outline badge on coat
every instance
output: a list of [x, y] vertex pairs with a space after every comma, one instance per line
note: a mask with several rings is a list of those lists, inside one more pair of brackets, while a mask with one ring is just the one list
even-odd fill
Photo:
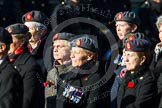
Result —
[[62, 95], [70, 100], [75, 103], [79, 103], [83, 95], [83, 92], [81, 90], [70, 85], [67, 85], [64, 90], [63, 94]]

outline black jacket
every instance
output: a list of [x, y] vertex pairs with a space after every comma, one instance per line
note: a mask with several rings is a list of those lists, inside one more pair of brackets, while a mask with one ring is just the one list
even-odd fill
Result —
[[23, 103], [23, 108], [43, 108], [44, 106], [44, 89], [42, 85], [41, 86], [38, 80], [40, 80], [37, 78], [37, 74], [42, 72], [41, 71], [40, 68], [33, 57], [32, 57], [27, 48], [16, 58], [16, 60], [12, 63], [14, 67], [20, 74], [23, 81], [24, 92]]
[[155, 98], [157, 95], [157, 87], [155, 78], [153, 74], [145, 67], [141, 67], [133, 74], [131, 74], [131, 73], [127, 71], [125, 78], [122, 81], [120, 85], [120, 86], [117, 99], [118, 108], [157, 108], [153, 105], [155, 105]]
[[19, 74], [12, 66], [8, 61], [9, 60], [6, 60], [1, 63], [3, 64], [0, 64], [0, 108], [22, 108], [23, 92], [23, 86], [22, 82], [21, 77]]
[[46, 49], [44, 49], [45, 47], [47, 37], [48, 36], [44, 35], [41, 40], [41, 41], [37, 46], [34, 50], [33, 48], [33, 52], [32, 50], [31, 55], [33, 56], [37, 63], [40, 67], [41, 71], [40, 75], [42, 76], [44, 81], [45, 81], [47, 73], [44, 63], [44, 62], [43, 58], [46, 51]]
[[[110, 104], [110, 88], [111, 84], [107, 83], [106, 81], [101, 79], [103, 75], [102, 74], [103, 70], [104, 72], [104, 65], [100, 64], [100, 62], [96, 62], [94, 65], [93, 62], [90, 62], [83, 66], [83, 67], [75, 69], [71, 71], [67, 74], [65, 75], [61, 75], [60, 77], [62, 80], [57, 84], [63, 84], [58, 86], [58, 91], [56, 107], [57, 108], [97, 108], [101, 107], [104, 108], [108, 108]], [[74, 87], [75, 89], [73, 92], [73, 94], [71, 91], [69, 97], [65, 97], [65, 95], [63, 96], [64, 93], [66, 93], [65, 90], [68, 86], [72, 88]], [[73, 96], [77, 98], [78, 96], [80, 99], [79, 103], [75, 103], [75, 102], [71, 97]], [[78, 94], [77, 89], [81, 90], [80, 91]], [[81, 93], [83, 93], [82, 95], [81, 97]], [[106, 83], [103, 82], [105, 81]], [[70, 91], [69, 89], [68, 91]], [[79, 94], [80, 92], [80, 96]], [[60, 83], [61, 82], [63, 83]]]

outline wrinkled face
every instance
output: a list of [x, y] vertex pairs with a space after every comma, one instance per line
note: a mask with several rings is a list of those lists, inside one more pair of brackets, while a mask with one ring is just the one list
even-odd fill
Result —
[[130, 71], [134, 71], [144, 62], [142, 58], [138, 56], [137, 52], [127, 51], [125, 51], [125, 59], [126, 69]]
[[40, 33], [40, 31], [38, 31], [36, 26], [35, 25], [30, 23], [31, 22], [28, 22], [24, 24], [29, 28], [29, 32], [30, 32], [32, 36], [31, 35], [31, 40], [36, 41], [38, 41], [42, 36]]
[[159, 30], [159, 38], [162, 43], [162, 25], [160, 25]]
[[127, 34], [131, 32], [134, 32], [135, 31], [134, 28], [130, 26], [127, 22], [123, 21], [117, 21], [116, 24], [116, 31], [118, 36], [120, 40], [123, 40], [126, 35]]
[[86, 51], [81, 48], [77, 47], [72, 47], [71, 53], [71, 57], [70, 55], [72, 62], [72, 66], [75, 67], [79, 67], [86, 63], [86, 62], [90, 60], [90, 58], [89, 58], [87, 53], [85, 52]]
[[67, 44], [71, 44], [65, 40], [55, 40], [53, 46], [53, 56], [55, 60], [60, 60], [64, 61], [65, 60], [70, 59], [70, 53], [71, 49], [70, 45]]

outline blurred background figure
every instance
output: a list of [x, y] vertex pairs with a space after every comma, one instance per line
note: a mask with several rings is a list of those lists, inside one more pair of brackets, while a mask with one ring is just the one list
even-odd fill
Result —
[[145, 0], [139, 7], [138, 11], [137, 12], [137, 13], [139, 16], [142, 22], [141, 25], [140, 31], [149, 37], [151, 41], [152, 45], [152, 49], [154, 49], [154, 48], [158, 42], [159, 41], [158, 34], [158, 30], [155, 23], [156, 23], [157, 19], [157, 17], [161, 15], [162, 11], [162, 0]]
[[12, 38], [10, 34], [4, 28], [0, 27], [0, 83], [0, 107], [3, 108], [22, 108], [23, 100], [23, 85], [21, 77], [19, 73], [14, 68], [10, 63], [8, 57], [8, 53], [9, 47], [12, 42]]
[[[32, 10], [36, 10], [43, 11], [48, 16], [50, 16], [52, 10], [52, 9], [56, 4], [57, 3], [62, 1], [58, 0], [54, 0], [56, 1], [54, 2], [51, 0], [28, 0], [30, 1], [26, 0], [0, 0], [0, 25], [4, 27], [8, 27], [6, 26], [16, 23], [21, 23], [21, 16], [27, 12], [31, 11]], [[51, 11], [49, 11], [50, 9]]]
[[43, 108], [44, 106], [44, 93], [43, 82], [40, 82], [38, 78], [38, 77], [42, 78], [41, 73], [42, 73], [40, 68], [36, 61], [32, 56], [29, 51], [27, 45], [28, 45], [28, 41], [31, 35], [27, 26], [23, 24], [19, 24], [19, 23], [17, 24], [13, 24], [7, 27], [6, 29], [8, 30], [12, 37], [12, 41], [13, 41], [10, 45], [10, 49], [8, 52], [10, 61], [14, 67], [19, 73], [20, 74], [23, 81], [23, 107], [21, 108]]
[[155, 75], [157, 79], [158, 90], [157, 103], [159, 104], [159, 108], [161, 108], [162, 106], [162, 101], [161, 103], [162, 99], [162, 94], [161, 96], [162, 92], [162, 68], [161, 64], [162, 60], [162, 24], [161, 26], [162, 22], [162, 15], [158, 17], [157, 20], [156, 25], [159, 32], [159, 38], [160, 42], [157, 43], [154, 49], [154, 54], [151, 66], [149, 67], [153, 70], [154, 70]]

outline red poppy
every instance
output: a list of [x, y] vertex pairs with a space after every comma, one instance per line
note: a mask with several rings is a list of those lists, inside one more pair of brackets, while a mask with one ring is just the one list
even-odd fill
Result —
[[26, 16], [26, 20], [32, 20], [32, 14], [30, 13], [29, 12]]
[[135, 85], [135, 83], [133, 79], [132, 81], [128, 82], [128, 88], [133, 88]]
[[48, 81], [43, 83], [44, 87], [51, 87], [51, 85], [55, 85], [53, 84], [55, 83]]

